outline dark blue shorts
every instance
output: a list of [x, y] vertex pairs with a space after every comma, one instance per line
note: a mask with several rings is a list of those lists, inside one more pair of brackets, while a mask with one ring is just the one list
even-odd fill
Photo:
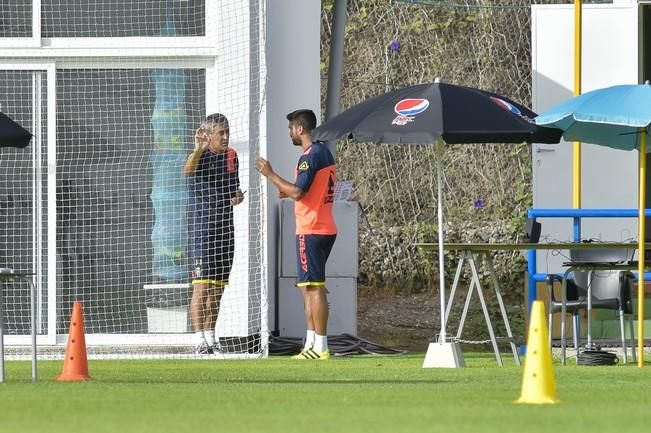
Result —
[[306, 286], [325, 286], [325, 280], [326, 263], [335, 241], [337, 235], [304, 234], [306, 235], [296, 235], [297, 278], [297, 286], [301, 287]]
[[192, 242], [193, 256], [191, 275], [193, 284], [198, 283], [209, 283], [221, 286], [228, 284], [229, 275], [231, 271], [234, 257], [234, 226], [226, 225], [205, 224], [203, 230], [194, 230]]

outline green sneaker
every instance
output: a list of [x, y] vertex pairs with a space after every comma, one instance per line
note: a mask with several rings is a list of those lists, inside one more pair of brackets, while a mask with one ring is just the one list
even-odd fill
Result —
[[327, 360], [331, 359], [331, 354], [329, 350], [322, 352], [317, 352], [312, 349], [306, 349], [297, 355], [292, 356], [292, 359], [299, 360]]

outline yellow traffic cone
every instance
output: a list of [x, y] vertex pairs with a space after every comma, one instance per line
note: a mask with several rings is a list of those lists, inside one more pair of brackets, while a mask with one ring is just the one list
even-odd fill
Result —
[[534, 301], [532, 305], [532, 311], [530, 320], [521, 396], [515, 403], [530, 404], [554, 404], [558, 402], [556, 395], [555, 381], [552, 366], [552, 361], [551, 350], [548, 343], [548, 337], [547, 326], [545, 318], [545, 308], [542, 301]]

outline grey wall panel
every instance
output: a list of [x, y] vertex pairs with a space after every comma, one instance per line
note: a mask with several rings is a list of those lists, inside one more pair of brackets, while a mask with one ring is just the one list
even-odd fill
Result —
[[[357, 336], [357, 303], [356, 278], [327, 278], [326, 281], [329, 292], [328, 298], [330, 307], [328, 325], [328, 335], [337, 335], [345, 333]], [[295, 278], [279, 278], [279, 331], [281, 336], [304, 337], [306, 329], [302, 297], [299, 289], [295, 287]]]
[[[633, 3], [583, 5], [582, 92], [613, 85], [638, 82], [638, 33], [637, 4]], [[533, 110], [540, 113], [573, 96], [574, 73], [574, 6], [568, 5], [532, 6], [532, 74]], [[581, 208], [637, 208], [637, 152], [624, 152], [589, 144], [582, 144]], [[533, 207], [538, 208], [573, 208], [573, 143], [562, 142], [557, 145], [534, 144], [532, 150], [533, 178]], [[597, 239], [605, 241], [623, 241], [637, 238], [637, 220], [633, 218], [584, 218], [582, 224], [581, 239]], [[543, 218], [539, 220], [542, 225], [541, 241], [573, 240], [572, 219]], [[538, 272], [559, 272], [562, 268], [561, 263], [567, 260], [567, 252], [539, 251], [537, 255]]]

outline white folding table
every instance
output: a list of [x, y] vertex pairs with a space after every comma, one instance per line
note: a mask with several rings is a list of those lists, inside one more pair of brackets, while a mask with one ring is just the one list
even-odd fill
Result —
[[[497, 339], [504, 339], [508, 341], [511, 347], [515, 363], [520, 365], [518, 352], [510, 326], [505, 306], [502, 298], [500, 286], [493, 264], [492, 254], [497, 251], [510, 251], [536, 249], [553, 250], [576, 249], [603, 249], [638, 248], [636, 243], [607, 242], [595, 243], [554, 242], [556, 243], [445, 243], [443, 248], [448, 251], [458, 251], [460, 256], [455, 275], [446, 307], [445, 316], [446, 324], [449, 316], [464, 265], [468, 262], [471, 272], [471, 279], [457, 333], [456, 340], [462, 342], [472, 342], [461, 339], [464, 326], [473, 292], [477, 291], [487, 326], [491, 343], [499, 366], [503, 365], [497, 343]], [[478, 264], [480, 267], [483, 261], [491, 277], [492, 284], [500, 310], [507, 336], [503, 337], [496, 337], [483, 293], [478, 271]], [[425, 251], [437, 251], [438, 243], [418, 243], [414, 245]], [[563, 287], [563, 299], [565, 299], [565, 287]]]

